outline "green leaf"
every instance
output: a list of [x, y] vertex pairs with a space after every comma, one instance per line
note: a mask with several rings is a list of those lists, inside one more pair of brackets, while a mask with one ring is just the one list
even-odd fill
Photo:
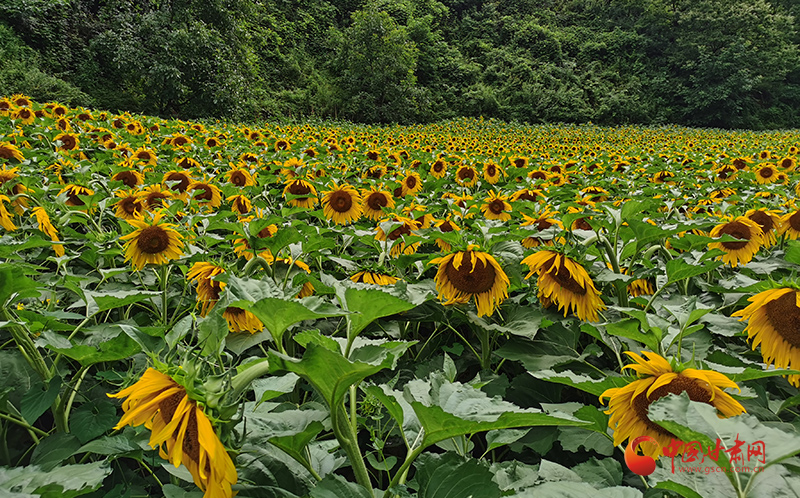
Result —
[[52, 470], [60, 463], [71, 456], [81, 445], [77, 437], [71, 434], [60, 432], [56, 432], [42, 439], [35, 448], [31, 456], [31, 464], [40, 466], [41, 470], [46, 472]]
[[800, 241], [796, 240], [790, 240], [786, 242], [786, 247], [785, 251], [784, 258], [787, 262], [795, 264], [800, 265]]
[[500, 430], [495, 430], [486, 432], [487, 452], [500, 447], [516, 442], [527, 434], [530, 430], [526, 429], [502, 429]]
[[587, 461], [573, 467], [572, 470], [577, 474], [587, 483], [598, 489], [607, 487], [618, 486], [622, 484], [623, 472], [621, 464], [616, 460], [612, 458], [607, 458], [599, 460], [593, 457]]
[[291, 325], [305, 320], [346, 315], [346, 313], [317, 297], [310, 297], [299, 300], [266, 297], [254, 303], [238, 301], [231, 304], [252, 312], [264, 325], [271, 335], [273, 340], [276, 344], [282, 344], [282, 337], [287, 328]]
[[732, 380], [737, 383], [755, 379], [766, 378], [775, 376], [792, 375], [796, 375], [800, 374], [799, 370], [779, 369], [771, 368], [767, 370], [758, 369], [747, 367], [736, 367], [717, 364], [706, 360], [705, 362], [706, 368], [712, 369], [716, 371], [724, 374]]
[[283, 394], [288, 393], [293, 391], [299, 379], [297, 375], [291, 373], [281, 376], [271, 376], [254, 380], [252, 384], [257, 400], [262, 403], [270, 400]]
[[575, 453], [582, 453], [585, 451], [594, 451], [605, 456], [611, 456], [614, 451], [614, 446], [611, 440], [605, 434], [601, 434], [592, 430], [573, 427], [561, 427], [559, 440], [563, 449]]
[[372, 492], [363, 487], [358, 484], [349, 482], [342, 477], [334, 474], [330, 474], [317, 484], [317, 485], [310, 493], [310, 498], [340, 498], [344, 497], [351, 498], [373, 498]]
[[39, 284], [25, 275], [22, 268], [10, 263], [0, 263], [0, 307], [12, 304], [20, 299], [30, 297], [38, 297], [41, 293], [37, 290]]
[[493, 480], [493, 475], [487, 466], [474, 459], [465, 459], [452, 452], [441, 454], [428, 453], [420, 455], [415, 462], [416, 473], [413, 482], [409, 484], [418, 490], [417, 498], [445, 498], [464, 497], [499, 498], [501, 494], [501, 490]]
[[340, 302], [345, 309], [354, 313], [346, 315], [351, 324], [348, 332], [348, 339], [352, 339], [371, 323], [378, 318], [389, 316], [409, 310], [415, 307], [413, 303], [399, 298], [377, 289], [362, 289], [348, 288], [343, 294], [343, 300], [341, 294], [337, 292]]
[[[112, 455], [119, 457], [127, 453], [136, 452], [142, 450], [141, 445], [130, 438], [129, 435], [121, 434], [122, 435], [109, 436], [93, 440], [85, 444], [76, 450], [73, 454], [88, 453], [92, 453], [100, 455]], [[142, 441], [147, 448], [147, 437]]]
[[77, 361], [86, 366], [101, 362], [113, 361], [128, 358], [141, 351], [141, 346], [134, 340], [125, 334], [120, 334], [115, 337], [105, 342], [92, 345], [77, 345], [67, 348], [56, 347], [48, 345], [48, 348]]
[[60, 377], [56, 377], [51, 379], [46, 387], [44, 383], [40, 381], [35, 383], [28, 392], [23, 395], [20, 404], [20, 412], [24, 420], [32, 424], [52, 405], [59, 393], [62, 381]]
[[667, 262], [666, 269], [669, 283], [674, 283], [679, 281], [706, 273], [723, 265], [723, 262], [719, 261], [715, 261], [707, 262], [701, 265], [693, 265], [680, 258], [676, 258]]
[[652, 351], [659, 351], [659, 339], [650, 329], [644, 332], [640, 331], [640, 324], [638, 320], [634, 319], [626, 319], [619, 322], [608, 323], [604, 325], [607, 332], [611, 335], [629, 338], [634, 340], [643, 344]]
[[81, 443], [85, 443], [101, 435], [115, 426], [119, 419], [115, 405], [102, 399], [85, 402], [70, 413], [70, 426], [71, 432], [79, 439]]
[[[386, 368], [393, 368], [398, 358], [410, 347], [412, 343], [387, 342], [379, 346], [372, 346], [355, 361], [348, 360], [339, 352], [335, 352], [313, 343], [309, 344], [301, 360], [269, 351], [270, 373], [294, 372], [313, 384], [331, 408], [337, 407], [347, 392], [350, 386]], [[354, 351], [355, 354], [368, 348], [363, 348]]]
[[86, 290], [84, 292], [87, 305], [87, 316], [91, 316], [98, 312], [104, 311], [121, 307], [127, 306], [131, 304], [147, 300], [154, 296], [160, 296], [160, 292], [135, 289], [130, 290], [104, 291], [97, 292]]
[[562, 372], [556, 372], [552, 370], [544, 370], [535, 372], [528, 372], [533, 376], [539, 379], [545, 380], [571, 386], [599, 397], [607, 389], [623, 387], [629, 383], [629, 379], [619, 376], [614, 376], [610, 375], [602, 379], [595, 379], [584, 375], [576, 374], [569, 370]]
[[486, 317], [478, 317], [474, 312], [470, 311], [467, 314], [469, 321], [487, 331], [524, 337], [529, 339], [533, 339], [542, 327], [543, 321], [546, 326], [550, 324], [541, 311], [533, 307], [514, 306], [509, 310], [503, 323], [491, 323]]
[[687, 486], [682, 484], [667, 480], [658, 482], [654, 487], [660, 489], [664, 489], [678, 493], [681, 496], [685, 498], [705, 498], [705, 497]]
[[269, 439], [269, 442], [282, 450], [299, 462], [307, 461], [305, 450], [307, 446], [318, 434], [324, 430], [324, 425], [318, 421], [313, 421], [306, 426], [302, 431], [292, 435], [282, 436], [277, 436]]
[[170, 331], [165, 335], [165, 339], [168, 349], [173, 350], [179, 341], [188, 334], [191, 329], [193, 322], [193, 315], [186, 315], [174, 325]]
[[49, 498], [61, 497], [70, 498], [89, 493], [99, 488], [111, 470], [107, 462], [102, 461], [88, 464], [82, 464], [62, 466], [46, 471], [35, 465], [24, 467], [0, 467], [0, 491], [14, 497], [13, 493], [45, 496]]

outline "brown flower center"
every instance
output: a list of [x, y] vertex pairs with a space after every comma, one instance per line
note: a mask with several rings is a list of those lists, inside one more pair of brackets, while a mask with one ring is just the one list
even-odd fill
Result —
[[405, 185], [407, 189], [412, 190], [417, 186], [417, 181], [416, 177], [412, 176], [410, 176], [405, 179]]
[[542, 231], [547, 229], [554, 225], [552, 223], [545, 219], [540, 219], [535, 222], [536, 228], [540, 231]]
[[779, 298], [771, 301], [764, 305], [767, 317], [774, 330], [787, 342], [792, 346], [796, 348], [800, 348], [800, 309], [796, 304], [796, 290], [785, 294]]
[[147, 161], [151, 160], [152, 156], [149, 152], [145, 151], [141, 151], [135, 156], [139, 159]]
[[552, 268], [555, 262], [556, 256], [553, 256], [543, 267], [549, 276], [564, 289], [575, 295], [585, 295], [587, 292], [573, 277], [567, 268], [562, 257], [560, 265], [552, 272]]
[[749, 216], [749, 219], [757, 223], [761, 226], [762, 230], [765, 234], [774, 228], [774, 224], [772, 219], [765, 211], [757, 211]]
[[146, 198], [146, 202], [148, 207], [159, 207], [163, 206], [162, 198], [163, 199], [167, 198], [167, 195], [159, 192], [153, 192], [148, 194]]
[[454, 228], [451, 222], [449, 220], [442, 223], [439, 227], [440, 231], [446, 233], [454, 231]]
[[302, 182], [298, 181], [292, 183], [289, 188], [288, 192], [293, 195], [306, 195], [310, 193], [310, 188]]
[[170, 422], [178, 406], [186, 395], [185, 391], [179, 391], [164, 399], [158, 404], [159, 410], [162, 420], [166, 423]]
[[525, 166], [526, 162], [525, 160], [521, 158], [518, 158], [514, 160], [515, 167], [519, 168], [523, 168]]
[[142, 229], [137, 240], [137, 247], [141, 252], [149, 254], [158, 254], [166, 250], [169, 246], [170, 239], [167, 232], [161, 227], [157, 225], [155, 225]]
[[486, 168], [486, 172], [489, 177], [493, 177], [496, 175], [497, 171], [496, 167], [494, 165], [490, 165]]
[[739, 170], [741, 170], [745, 168], [747, 164], [746, 161], [740, 158], [737, 158], [732, 161], [732, 164]]
[[246, 175], [241, 171], [237, 170], [232, 173], [230, 179], [231, 183], [237, 186], [241, 187], [246, 185], [247, 181]]
[[345, 191], [341, 190], [333, 192], [330, 197], [330, 205], [333, 210], [340, 213], [346, 213], [351, 209], [353, 204], [351, 195]]
[[[186, 420], [186, 430], [182, 445], [184, 455], [197, 464], [199, 461], [200, 448], [198, 427], [197, 424], [197, 414], [194, 406], [189, 410], [188, 420]], [[209, 461], [206, 461], [206, 466], [208, 466]]]
[[180, 182], [176, 184], [169, 187], [174, 190], [181, 192], [185, 192], [188, 186], [191, 182], [190, 178], [186, 175], [178, 172], [168, 174], [165, 181], [174, 182]]
[[547, 174], [541, 171], [534, 171], [536, 172], [532, 172], [529, 176], [530, 179], [535, 180], [546, 180], [547, 178]]
[[128, 187], [134, 187], [138, 184], [138, 179], [134, 173], [130, 171], [122, 171], [116, 175], [116, 180], [121, 181]]
[[381, 211], [384, 206], [385, 208], [388, 204], [388, 200], [384, 194], [379, 192], [374, 192], [368, 196], [367, 200], [367, 204], [369, 208], [375, 211]]
[[15, 156], [14, 155], [14, 151], [9, 147], [4, 146], [0, 145], [0, 158], [5, 159], [10, 159]]
[[800, 231], [800, 210], [798, 210], [788, 218], [789, 224], [792, 229], [796, 231]]
[[459, 170], [458, 174], [458, 178], [462, 180], [472, 180], [475, 176], [475, 171], [471, 168], [463, 168]]
[[476, 257], [474, 267], [472, 267], [471, 260], [471, 251], [464, 252], [461, 266], [457, 270], [453, 265], [453, 260], [448, 261], [444, 272], [449, 282], [459, 291], [471, 294], [479, 294], [490, 291], [494, 285], [497, 276], [496, 270], [491, 264], [487, 264]]
[[499, 199], [495, 199], [489, 203], [489, 209], [493, 214], [498, 215], [504, 212], [505, 210], [504, 202]]
[[403, 225], [393, 230], [387, 235], [387, 239], [392, 241], [396, 240], [402, 236], [411, 235], [412, 228], [405, 222]]
[[193, 197], [197, 200], [204, 201], [208, 201], [212, 200], [213, 196], [213, 189], [207, 184], [201, 183], [197, 184], [194, 190], [198, 191]]
[[433, 166], [433, 170], [437, 173], [439, 173], [443, 171], [444, 169], [444, 165], [442, 161], [436, 161]]
[[129, 196], [119, 201], [122, 208], [128, 215], [133, 214], [141, 210], [141, 206], [138, 202], [136, 198], [132, 196]]
[[592, 230], [591, 226], [588, 222], [586, 218], [580, 218], [580, 219], [574, 221], [574, 227], [578, 229], [585, 230]]
[[66, 135], [66, 136], [60, 138], [60, 139], [62, 143], [62, 148], [67, 150], [71, 150], [73, 149], [77, 146], [77, 142], [75, 138], [74, 137], [70, 135]]
[[637, 417], [647, 425], [648, 429], [666, 436], [675, 437], [672, 433], [651, 421], [648, 416], [648, 411], [650, 404], [671, 393], [676, 394], [687, 392], [689, 397], [693, 401], [710, 404], [711, 398], [711, 394], [707, 388], [703, 386], [696, 380], [689, 377], [679, 375], [667, 384], [655, 389], [648, 398], [645, 392], [640, 394], [633, 399], [632, 406]]
[[745, 239], [747, 240], [736, 242], [722, 242], [721, 244], [725, 249], [732, 250], [737, 250], [745, 247], [749, 242], [751, 235], [749, 227], [738, 221], [734, 221], [726, 224], [721, 229], [720, 234], [727, 234], [739, 239]]
[[764, 167], [759, 170], [758, 174], [763, 178], [769, 178], [773, 176], [773, 172], [771, 168], [769, 167]]

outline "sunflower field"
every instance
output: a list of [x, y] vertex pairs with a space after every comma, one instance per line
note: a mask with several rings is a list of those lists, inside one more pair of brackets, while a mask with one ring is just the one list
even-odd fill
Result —
[[[799, 131], [748, 132], [670, 127], [527, 126], [480, 119], [459, 119], [429, 125], [377, 127], [331, 122], [241, 124], [171, 120], [35, 102], [21, 94], [0, 99], [0, 495], [12, 497], [353, 497], [364, 498], [523, 497], [797, 496], [800, 492], [800, 242]], [[655, 467], [643, 472], [636, 462], [656, 458]]]

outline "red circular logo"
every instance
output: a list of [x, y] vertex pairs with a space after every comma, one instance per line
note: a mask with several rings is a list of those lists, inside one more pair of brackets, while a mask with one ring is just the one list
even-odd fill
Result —
[[648, 476], [654, 472], [656, 465], [655, 461], [652, 457], [643, 455], [638, 455], [637, 450], [638, 446], [644, 442], [649, 442], [656, 445], [657, 450], [656, 455], [660, 450], [660, 446], [656, 440], [650, 436], [639, 436], [632, 441], [625, 450], [624, 455], [625, 463], [632, 472], [642, 476]]

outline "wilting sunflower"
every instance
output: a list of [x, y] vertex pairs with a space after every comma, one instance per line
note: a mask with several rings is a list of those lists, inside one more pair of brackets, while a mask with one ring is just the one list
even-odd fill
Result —
[[761, 228], [764, 235], [763, 246], [768, 247], [773, 245], [777, 242], [776, 232], [779, 232], [781, 227], [781, 217], [779, 212], [775, 210], [759, 209], [751, 209], [744, 216], [757, 223]]
[[520, 262], [530, 267], [530, 272], [525, 278], [530, 278], [534, 273], [538, 275], [537, 287], [539, 299], [544, 298], [557, 304], [560, 310], [564, 312], [565, 317], [570, 309], [580, 320], [598, 322], [598, 311], [606, 308], [591, 278], [582, 266], [570, 258], [554, 251], [543, 250], [533, 253]]
[[445, 256], [433, 259], [429, 263], [439, 265], [435, 280], [438, 293], [438, 299], [446, 305], [468, 303], [472, 298], [477, 306], [478, 316], [491, 315], [494, 311], [508, 296], [509, 279], [494, 257], [485, 252], [479, 251], [477, 245], [469, 245], [466, 251], [458, 251]]
[[65, 150], [74, 150], [78, 148], [80, 144], [80, 141], [77, 134], [64, 133], [57, 135], [53, 140], [62, 142], [58, 149]]
[[252, 208], [252, 202], [245, 196], [240, 194], [227, 197], [226, 200], [231, 203], [231, 209], [235, 212], [241, 215], [246, 214], [250, 212]]
[[[800, 370], [800, 330], [797, 325], [800, 321], [800, 292], [790, 287], [781, 287], [766, 290], [748, 299], [752, 303], [744, 309], [734, 313], [730, 316], [741, 316], [740, 321], [749, 320], [745, 329], [754, 351], [760, 344], [762, 357], [767, 366], [774, 364], [776, 368], [782, 368]], [[790, 383], [800, 388], [800, 375], [787, 375]]]
[[408, 171], [405, 176], [401, 182], [401, 196], [407, 196], [409, 195], [414, 196], [422, 190], [422, 181], [418, 173], [412, 171]]
[[156, 212], [149, 223], [145, 220], [127, 220], [136, 230], [131, 233], [120, 238], [127, 241], [124, 247], [125, 255], [125, 261], [131, 260], [137, 270], [144, 268], [148, 263], [159, 265], [166, 263], [171, 260], [180, 258], [183, 254], [182, 249], [184, 245], [181, 235], [173, 228], [173, 224], [161, 223], [163, 212]]
[[[52, 242], [60, 242], [58, 235], [57, 229], [53, 226], [48, 214], [44, 208], [38, 205], [31, 210], [31, 214], [36, 220], [38, 225], [38, 229], [48, 236]], [[64, 256], [65, 252], [63, 245], [59, 244], [53, 244], [52, 247], [58, 257]]]
[[393, 209], [396, 204], [391, 194], [387, 191], [382, 190], [374, 186], [369, 189], [365, 189], [361, 191], [362, 205], [362, 210], [364, 215], [369, 218], [376, 221], [387, 215], [383, 212], [383, 208]]
[[756, 182], [759, 184], [769, 184], [774, 182], [778, 180], [778, 171], [774, 164], [770, 163], [765, 163], [756, 168], [754, 172], [755, 172]]
[[800, 210], [794, 210], [796, 211], [787, 213], [781, 217], [781, 223], [778, 231], [778, 235], [786, 234], [789, 239], [794, 240], [800, 238]]
[[300, 196], [287, 200], [288, 204], [292, 206], [313, 209], [318, 202], [316, 189], [309, 183], [301, 179], [291, 179], [286, 182], [286, 186], [283, 191], [283, 197], [286, 199], [287, 195]]
[[[413, 235], [415, 230], [420, 229], [420, 224], [416, 221], [412, 219], [400, 216], [393, 216], [393, 217], [382, 221], [376, 228], [375, 240], [391, 242], [392, 246], [390, 252], [391, 257], [398, 257], [401, 253], [408, 255], [415, 253], [421, 242], [416, 242], [407, 245], [405, 240], [398, 240], [406, 236]], [[401, 224], [387, 233], [386, 234], [381, 226], [388, 223], [392, 225]]]
[[162, 184], [166, 187], [175, 192], [182, 193], [186, 192], [190, 184], [191, 184], [195, 181], [188, 172], [174, 170], [166, 172], [162, 179]]
[[717, 238], [725, 234], [743, 240], [727, 242], [713, 242], [708, 244], [709, 249], [718, 248], [726, 253], [719, 258], [725, 263], [729, 263], [733, 268], [739, 264], [745, 265], [752, 260], [753, 257], [764, 243], [764, 234], [759, 224], [749, 218], [740, 216], [734, 219], [716, 226], [710, 231], [710, 237]]
[[144, 203], [146, 209], [152, 211], [166, 207], [166, 203], [165, 201], [173, 198], [173, 193], [168, 190], [163, 190], [160, 184], [154, 184], [146, 187], [138, 194]]
[[195, 169], [200, 170], [202, 169], [202, 164], [194, 158], [188, 157], [178, 157], [173, 160], [178, 166], [185, 170]]
[[16, 227], [13, 222], [10, 215], [5, 206], [5, 203], [11, 202], [8, 196], [0, 194], [0, 227], [3, 227], [5, 230], [10, 231], [16, 230]]
[[365, 270], [357, 273], [350, 277], [350, 280], [357, 283], [362, 283], [378, 285], [382, 286], [395, 284], [399, 279], [395, 277]]
[[252, 334], [260, 332], [264, 329], [263, 323], [252, 313], [241, 308], [229, 306], [223, 313], [223, 317], [227, 322], [229, 330], [234, 333], [247, 332]]
[[524, 188], [519, 190], [513, 194], [510, 199], [512, 202], [527, 201], [533, 202], [540, 201], [544, 199], [544, 195], [541, 191]]
[[140, 193], [132, 190], [126, 191], [119, 191], [114, 194], [121, 199], [115, 203], [115, 215], [119, 218], [127, 220], [138, 219], [142, 219], [145, 206]]
[[195, 191], [192, 197], [193, 199], [199, 201], [200, 206], [212, 210], [220, 206], [222, 201], [221, 190], [215, 185], [206, 181], [193, 181], [187, 188], [187, 192]]
[[326, 219], [332, 221], [337, 224], [344, 225], [358, 220], [362, 214], [362, 198], [355, 188], [346, 184], [338, 187], [335, 182], [332, 185], [331, 190], [324, 192], [321, 203]]
[[745, 412], [744, 407], [721, 389], [726, 388], [739, 389], [735, 382], [718, 372], [688, 368], [675, 370], [666, 359], [657, 354], [643, 351], [644, 358], [632, 352], [624, 352], [637, 363], [624, 366], [637, 372], [639, 378], [622, 387], [608, 389], [599, 396], [602, 403], [608, 397], [609, 428], [614, 430], [614, 443], [617, 447], [629, 439], [645, 435], [653, 437], [657, 441], [659, 446], [651, 445], [640, 446], [645, 455], [658, 458], [660, 449], [668, 446], [676, 436], [649, 419], [648, 415], [649, 405], [668, 394], [680, 394], [686, 392], [691, 400], [708, 404], [714, 406], [720, 414], [726, 417], [738, 415]]
[[[519, 226], [535, 226], [540, 233], [554, 226], [558, 227], [559, 229], [563, 230], [563, 224], [558, 220], [553, 217], [558, 213], [549, 210], [545, 210], [536, 218], [527, 215], [523, 215], [523, 221]], [[547, 239], [535, 236], [528, 236], [520, 241], [523, 246], [528, 249], [537, 247], [541, 245], [546, 245], [551, 246], [555, 243], [553, 238]], [[559, 238], [560, 243], [564, 241], [564, 238]]]
[[176, 466], [184, 465], [192, 475], [196, 485], [205, 492], [204, 498], [231, 498], [233, 494], [231, 487], [238, 479], [235, 465], [217, 436], [209, 419], [195, 399], [190, 398], [185, 387], [178, 383], [170, 376], [152, 368], [148, 368], [137, 383], [108, 397], [126, 398], [122, 405], [124, 414], [114, 429], [118, 430], [128, 425], [135, 427], [142, 424], [151, 431], [150, 446], [154, 448], [158, 445], [160, 456]]
[[637, 297], [643, 295], [653, 295], [656, 289], [652, 281], [648, 279], [636, 279], [628, 283], [627, 288], [627, 293], [633, 297]]
[[477, 183], [478, 179], [478, 175], [475, 169], [470, 166], [466, 165], [461, 165], [456, 171], [455, 176], [456, 182], [460, 185], [466, 187], [472, 187]]
[[23, 161], [24, 157], [21, 151], [13, 144], [6, 142], [0, 142], [0, 159], [8, 160], [13, 159], [19, 162]]
[[[447, 219], [439, 221], [435, 223], [435, 228], [437, 228], [443, 233], [447, 233], [455, 231], [459, 231], [462, 229], [452, 221], [448, 215]], [[442, 252], [450, 252], [452, 248], [451, 244], [447, 242], [440, 238], [436, 238], [435, 242]]]
[[219, 299], [221, 293], [225, 286], [224, 282], [218, 281], [213, 279], [214, 276], [224, 273], [224, 269], [212, 263], [206, 262], [195, 262], [185, 277], [190, 281], [194, 281], [197, 285], [196, 289], [197, 301], [201, 306], [201, 310], [200, 315], [205, 317]]
[[[237, 256], [244, 257], [249, 261], [254, 257], [253, 250], [251, 246], [246, 238], [238, 238], [234, 240], [234, 251]], [[262, 228], [255, 236], [259, 238], [269, 238], [276, 234], [278, 230], [277, 225], [272, 224]], [[274, 258], [268, 248], [260, 253], [258, 255], [270, 261]], [[248, 223], [257, 218], [251, 216], [239, 220], [243, 223]]]
[[508, 221], [511, 217], [512, 206], [507, 201], [507, 196], [498, 196], [495, 192], [491, 191], [489, 196], [484, 201], [480, 208], [485, 217], [489, 219], [504, 221]]
[[242, 187], [255, 185], [255, 180], [247, 169], [234, 167], [233, 169], [226, 174], [228, 181], [229, 182], [238, 187]]

